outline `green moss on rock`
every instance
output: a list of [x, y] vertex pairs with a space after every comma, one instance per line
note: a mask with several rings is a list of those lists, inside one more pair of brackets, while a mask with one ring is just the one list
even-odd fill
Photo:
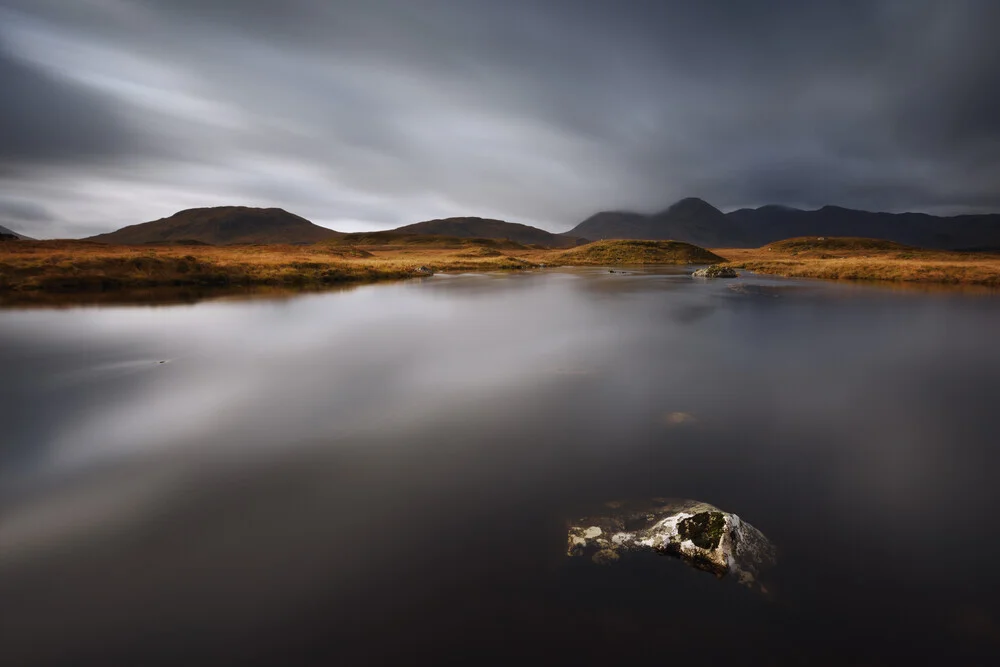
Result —
[[682, 539], [690, 539], [696, 546], [706, 549], [713, 549], [718, 546], [723, 534], [726, 525], [724, 515], [720, 512], [703, 512], [682, 520], [678, 524], [678, 531]]

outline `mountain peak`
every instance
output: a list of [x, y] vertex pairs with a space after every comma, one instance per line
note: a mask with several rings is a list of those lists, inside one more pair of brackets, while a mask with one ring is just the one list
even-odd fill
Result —
[[722, 215], [721, 211], [704, 200], [696, 197], [689, 197], [680, 200], [671, 205], [664, 213], [673, 216], [697, 216], [706, 215], [715, 216]]

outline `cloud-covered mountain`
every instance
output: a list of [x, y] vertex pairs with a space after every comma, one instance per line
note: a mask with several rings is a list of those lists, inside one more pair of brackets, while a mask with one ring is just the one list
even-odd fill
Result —
[[662, 212], [650, 215], [627, 212], [602, 212], [590, 217], [572, 229], [567, 235], [580, 236], [594, 240], [605, 239], [631, 239], [678, 240], [704, 247], [721, 247], [734, 244], [738, 238], [742, 244], [741, 232], [739, 226], [718, 209], [703, 200], [696, 198], [686, 198], [677, 202]]
[[650, 215], [628, 212], [602, 212], [590, 217], [567, 233], [590, 238], [673, 239], [707, 247], [755, 247], [783, 239], [801, 236], [844, 236], [878, 238], [921, 247], [949, 249], [1000, 248], [1000, 215], [966, 215], [943, 217], [917, 213], [878, 213], [827, 205], [817, 210], [806, 210], [774, 205], [741, 209], [726, 214], [700, 199], [688, 198], [680, 201], [664, 211]]

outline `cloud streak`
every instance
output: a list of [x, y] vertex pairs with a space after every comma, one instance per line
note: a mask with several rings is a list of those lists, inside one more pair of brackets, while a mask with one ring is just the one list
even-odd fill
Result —
[[816, 208], [825, 204], [944, 213], [1000, 209], [1000, 52], [990, 31], [1000, 23], [1000, 6], [988, 0], [917, 0], [736, 2], [606, 1], [366, 0], [323, 3], [219, 0], [0, 0], [0, 81], [17, 102], [0, 111], [6, 136], [0, 154], [0, 198], [47, 211], [47, 220], [19, 218], [0, 206], [1, 219], [35, 235], [77, 236], [166, 215], [185, 207], [236, 203], [281, 206], [330, 227], [347, 230], [386, 228], [447, 214], [496, 216], [561, 232], [600, 208], [656, 210], [683, 196], [700, 196], [725, 209], [775, 202]]

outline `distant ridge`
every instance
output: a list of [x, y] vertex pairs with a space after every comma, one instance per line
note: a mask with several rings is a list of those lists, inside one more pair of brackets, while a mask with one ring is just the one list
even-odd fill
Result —
[[90, 237], [86, 240], [106, 243], [128, 245], [151, 244], [180, 244], [203, 243], [219, 245], [250, 243], [265, 244], [307, 244], [342, 236], [339, 232], [319, 226], [303, 218], [279, 208], [255, 208], [239, 206], [188, 209], [159, 220], [128, 226], [112, 232]]
[[647, 215], [630, 212], [601, 212], [589, 218], [565, 234], [572, 236], [580, 236], [592, 239], [625, 239], [676, 240], [704, 247], [720, 247], [733, 244], [742, 235], [739, 226], [718, 209], [703, 200], [696, 198], [686, 198], [677, 202], [665, 210], [655, 214]]
[[[386, 233], [416, 236], [438, 236], [508, 240], [517, 244], [566, 249], [590, 241], [607, 239], [674, 240], [708, 248], [757, 247], [787, 238], [817, 236], [878, 238], [918, 247], [953, 250], [1000, 249], [1000, 214], [941, 217], [920, 213], [876, 213], [833, 206], [808, 211], [774, 204], [724, 213], [701, 198], [684, 198], [659, 213], [645, 214], [626, 211], [607, 211], [593, 215], [562, 235], [522, 224], [477, 217], [459, 217], [430, 220], [403, 226]], [[128, 245], [153, 244], [307, 244], [344, 237], [342, 233], [320, 226], [280, 208], [255, 208], [240, 206], [189, 209], [159, 220], [133, 225], [85, 239], [97, 242]], [[31, 239], [0, 226], [0, 238]]]
[[538, 245], [554, 248], [571, 247], [587, 241], [569, 234], [556, 234], [534, 227], [518, 223], [513, 223], [500, 220], [475, 217], [453, 217], [455, 218], [437, 219], [411, 224], [390, 231], [395, 233], [421, 235], [452, 236], [450, 237], [504, 239], [525, 245]]
[[596, 239], [671, 239], [706, 247], [757, 247], [787, 238], [809, 236], [839, 236], [878, 238], [914, 246], [941, 249], [972, 249], [1000, 247], [1000, 214], [941, 217], [918, 213], [877, 213], [831, 206], [811, 211], [776, 205], [742, 209], [725, 214], [701, 199], [686, 197], [662, 212], [649, 215], [631, 212], [601, 212], [583, 221], [565, 235]]
[[805, 210], [774, 206], [766, 206], [755, 209], [742, 209], [728, 213], [726, 217], [738, 224], [748, 245], [755, 247], [787, 238], [811, 236], [865, 237], [881, 239], [918, 247], [953, 250], [1000, 248], [1000, 215], [992, 214], [943, 217], [919, 213], [879, 213], [827, 205], [817, 210]]
[[0, 239], [8, 238], [12, 238], [18, 240], [35, 240], [30, 237], [20, 234], [0, 225]]

